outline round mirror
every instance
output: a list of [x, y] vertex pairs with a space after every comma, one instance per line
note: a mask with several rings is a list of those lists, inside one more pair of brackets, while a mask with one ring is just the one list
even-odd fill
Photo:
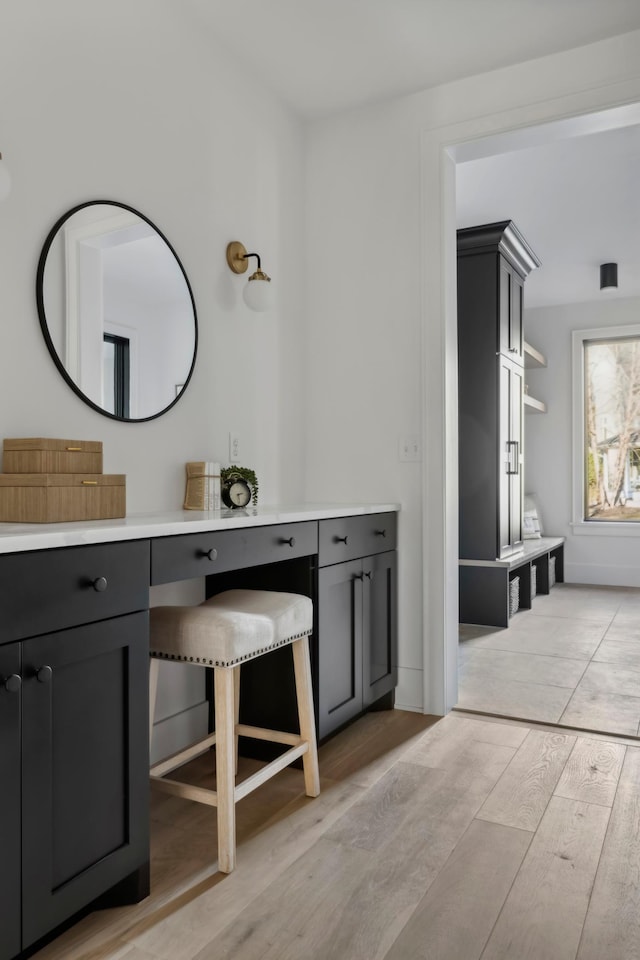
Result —
[[158, 417], [175, 404], [185, 389], [194, 368], [197, 344], [197, 319], [192, 291], [180, 260], [166, 238], [150, 220], [129, 206], [109, 201], [93, 201], [76, 206], [59, 219], [47, 237], [38, 264], [36, 291], [39, 317], [45, 339], [57, 367], [74, 391], [89, 405], [105, 415], [119, 420], [144, 421]]

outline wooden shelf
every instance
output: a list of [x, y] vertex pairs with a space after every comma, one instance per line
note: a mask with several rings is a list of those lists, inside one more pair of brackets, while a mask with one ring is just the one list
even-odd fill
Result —
[[542, 401], [536, 399], [528, 394], [524, 394], [523, 398], [525, 413], [546, 413], [547, 411], [546, 404]]
[[546, 358], [542, 353], [525, 341], [523, 342], [524, 358], [524, 362], [525, 368], [539, 368], [547, 366]]

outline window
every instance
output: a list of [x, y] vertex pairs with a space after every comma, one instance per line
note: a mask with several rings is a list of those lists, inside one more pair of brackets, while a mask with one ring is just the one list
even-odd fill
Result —
[[124, 337], [105, 333], [103, 339], [103, 397], [102, 406], [106, 411], [114, 414], [118, 417], [128, 418], [130, 406], [130, 340]]
[[579, 343], [581, 372], [580, 397], [577, 390], [576, 445], [578, 449], [581, 493], [576, 519], [583, 522], [640, 522], [640, 327], [624, 327], [574, 333], [574, 373], [577, 366], [577, 348]]

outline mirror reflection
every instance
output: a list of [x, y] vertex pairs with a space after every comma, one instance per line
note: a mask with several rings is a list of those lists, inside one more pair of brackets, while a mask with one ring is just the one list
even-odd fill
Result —
[[69, 384], [88, 404], [108, 416], [125, 420], [147, 420], [158, 416], [178, 401], [193, 371], [197, 342], [197, 321], [192, 292], [182, 265], [167, 239], [145, 216], [121, 203], [95, 201], [73, 208], [54, 225], [43, 248], [38, 269], [37, 286], [38, 309], [43, 332], [54, 361]]

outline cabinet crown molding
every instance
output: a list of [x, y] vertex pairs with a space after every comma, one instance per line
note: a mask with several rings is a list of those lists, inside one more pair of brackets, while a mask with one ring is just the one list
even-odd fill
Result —
[[457, 232], [457, 243], [458, 255], [464, 256], [485, 250], [489, 252], [493, 250], [501, 253], [505, 256], [516, 271], [524, 278], [535, 269], [540, 266], [541, 262], [513, 221], [507, 220], [474, 227], [461, 228]]

